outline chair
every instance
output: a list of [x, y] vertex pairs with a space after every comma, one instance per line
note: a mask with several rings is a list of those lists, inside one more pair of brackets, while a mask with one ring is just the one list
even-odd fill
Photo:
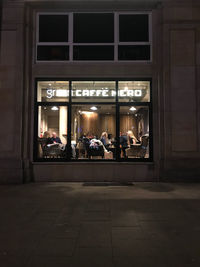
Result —
[[88, 140], [87, 139], [84, 143], [87, 154], [87, 156], [90, 160], [91, 158], [91, 156], [102, 156], [100, 157], [104, 158], [104, 149], [103, 145], [98, 145], [95, 147], [90, 146], [90, 141]]
[[90, 160], [91, 156], [100, 156], [103, 158], [104, 158], [104, 149], [102, 145], [100, 145], [99, 144], [98, 149], [95, 149], [90, 147], [86, 148], [87, 152], [87, 156]]
[[63, 157], [65, 152], [66, 151], [61, 150], [59, 144], [53, 144], [47, 145], [47, 138], [39, 138], [38, 142], [40, 143], [42, 149], [43, 157], [44, 158], [54, 158]]
[[148, 135], [144, 135], [143, 137], [142, 135], [142, 140], [140, 144], [135, 144], [130, 146], [132, 147], [126, 149], [126, 156], [128, 157], [145, 158], [145, 157], [147, 150], [149, 141], [149, 137]]
[[79, 140], [76, 148], [76, 156], [77, 158], [81, 157], [85, 157], [86, 155], [86, 147], [83, 141], [81, 140]]

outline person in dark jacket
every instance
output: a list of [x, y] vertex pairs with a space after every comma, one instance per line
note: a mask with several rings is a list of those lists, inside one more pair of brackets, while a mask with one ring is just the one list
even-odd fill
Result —
[[62, 144], [61, 140], [57, 135], [55, 131], [54, 133], [53, 131], [52, 136], [50, 139], [50, 143], [52, 144], [56, 144], [57, 143]]
[[120, 147], [123, 154], [123, 157], [126, 158], [126, 150], [128, 147], [128, 139], [127, 134], [121, 134], [120, 132]]

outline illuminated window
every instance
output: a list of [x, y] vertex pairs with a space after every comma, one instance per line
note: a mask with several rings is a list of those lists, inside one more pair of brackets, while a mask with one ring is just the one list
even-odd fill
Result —
[[37, 94], [36, 111], [35, 132], [34, 155], [35, 160], [55, 161], [92, 161], [97, 160], [110, 161], [145, 161], [152, 160], [151, 98], [150, 95], [151, 84], [150, 80], [97, 80], [93, 81], [89, 80], [43, 80], [37, 81]]

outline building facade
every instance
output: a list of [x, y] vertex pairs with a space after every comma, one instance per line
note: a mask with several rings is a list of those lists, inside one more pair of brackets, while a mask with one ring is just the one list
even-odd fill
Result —
[[20, 183], [28, 181], [155, 181], [199, 180], [200, 172], [199, 162], [200, 156], [199, 132], [200, 49], [200, 1], [172, 1], [168, 0], [158, 1], [154, 0], [144, 1], [131, 0], [127, 1], [70, 1], [66, 0], [60, 1], [3, 0], [1, 8], [0, 69], [1, 117], [0, 168], [0, 183]]

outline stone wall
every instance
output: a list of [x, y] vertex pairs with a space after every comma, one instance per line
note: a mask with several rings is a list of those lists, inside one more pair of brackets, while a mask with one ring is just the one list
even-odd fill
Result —
[[17, 183], [22, 182], [22, 164], [23, 166], [22, 157], [22, 129], [23, 99], [23, 92], [24, 88], [23, 83], [23, 79], [24, 41], [23, 35], [24, 29], [24, 9], [23, 5], [8, 5], [4, 2], [3, 6], [1, 32], [0, 69], [0, 100], [1, 102], [0, 107], [1, 121], [0, 125], [1, 129], [0, 156], [0, 182], [5, 183]]
[[[49, 180], [56, 180], [56, 175], [62, 180], [63, 175], [72, 168], [71, 163], [61, 167], [53, 165], [49, 168], [48, 164], [43, 165], [35, 163], [32, 165], [33, 144], [34, 100], [34, 81], [36, 77], [129, 77], [152, 77], [153, 83], [153, 116], [154, 162], [146, 167], [144, 172], [144, 164], [128, 164], [130, 179], [145, 181], [162, 179], [166, 180], [191, 179], [198, 179], [200, 174], [199, 160], [200, 156], [200, 148], [199, 135], [200, 131], [199, 114], [200, 99], [199, 95], [200, 85], [200, 5], [199, 1], [172, 1], [168, 0], [158, 1], [153, 0], [145, 1], [137, 1], [133, 0], [125, 1], [75, 1], [27, 1], [13, 0], [15, 1], [3, 1], [0, 47], [0, 92], [1, 134], [2, 138], [0, 144], [0, 183], [20, 183], [24, 180], [29, 180], [33, 177], [37, 181], [48, 176], [48, 170], [54, 168]], [[83, 68], [85, 64], [36, 64], [33, 59], [34, 55], [34, 25], [33, 20], [35, 11], [48, 8], [55, 7], [61, 7], [80, 10], [86, 8], [116, 10], [153, 10], [153, 62], [145, 64], [132, 64], [126, 63], [115, 65], [111, 63], [105, 65], [92, 63]], [[89, 164], [83, 166], [76, 163], [77, 173], [71, 170], [71, 179], [68, 175], [65, 180], [78, 180], [78, 174], [82, 168], [90, 169]], [[115, 167], [107, 165], [108, 171], [115, 180], [113, 168], [117, 169], [118, 179], [123, 176], [125, 167]], [[111, 179], [105, 175], [102, 179]], [[98, 169], [98, 164], [93, 167]]]
[[162, 177], [172, 179], [185, 177], [198, 179], [200, 174], [199, 161], [199, 108], [200, 104], [199, 93], [200, 86], [199, 79], [199, 58], [200, 48], [199, 44], [200, 22], [200, 3], [197, 5], [192, 5], [188, 2], [183, 4], [165, 4], [163, 8], [163, 89], [162, 94], [163, 99], [164, 139], [164, 149], [162, 157]]

